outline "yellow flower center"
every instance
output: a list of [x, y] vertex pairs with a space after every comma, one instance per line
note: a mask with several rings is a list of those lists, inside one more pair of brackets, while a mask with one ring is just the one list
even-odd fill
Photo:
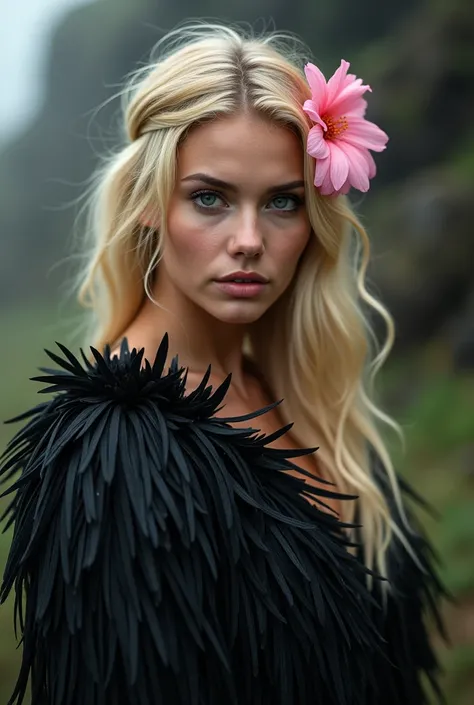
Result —
[[329, 114], [322, 117], [323, 122], [326, 124], [327, 130], [324, 135], [325, 139], [333, 140], [338, 138], [343, 133], [348, 129], [348, 121], [346, 117], [333, 118]]

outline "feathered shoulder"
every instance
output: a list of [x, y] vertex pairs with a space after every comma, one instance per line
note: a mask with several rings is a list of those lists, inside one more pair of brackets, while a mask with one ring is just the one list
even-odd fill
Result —
[[[125, 340], [117, 357], [92, 349], [93, 363], [82, 354], [82, 362], [61, 344], [62, 356], [48, 353], [58, 367], [35, 379], [49, 385], [42, 391], [55, 396], [16, 419], [26, 421], [2, 456], [0, 472], [14, 496], [6, 513], [8, 524], [14, 523], [13, 539], [0, 593], [3, 602], [14, 589], [16, 622], [22, 637], [22, 666], [10, 703], [22, 703], [31, 674], [32, 705], [219, 705], [223, 703], [249, 705], [314, 705], [316, 695], [323, 705], [365, 705], [371, 659], [381, 642], [371, 614], [373, 601], [365, 586], [365, 568], [350, 552], [340, 521], [309, 503], [304, 494], [321, 501], [335, 495], [325, 483], [313, 488], [288, 473], [294, 458], [312, 451], [282, 451], [268, 445], [290, 428], [265, 437], [251, 428], [237, 429], [215, 413], [224, 401], [230, 380], [213, 390], [209, 385], [209, 369], [198, 388], [186, 395], [186, 374], [176, 361], [165, 371], [168, 343], [165, 336], [152, 365], [143, 359], [143, 351], [129, 350]], [[238, 420], [252, 421], [265, 409]]]
[[[21, 705], [31, 676], [31, 705], [280, 705], [421, 705], [427, 701], [422, 681], [426, 672], [435, 684], [437, 669], [423, 615], [439, 593], [428, 544], [417, 532], [408, 537], [417, 561], [407, 560], [407, 540], [394, 542], [389, 554], [391, 590], [387, 601], [378, 578], [369, 592], [363, 561], [349, 547], [345, 528], [354, 529], [306, 500], [322, 502], [331, 497], [350, 502], [355, 498], [336, 494], [327, 483], [307, 484], [289, 473], [296, 458], [314, 450], [280, 450], [269, 445], [290, 429], [290, 425], [267, 437], [250, 426], [267, 408], [237, 419], [218, 417], [231, 379], [214, 389], [209, 385], [210, 369], [194, 392], [186, 393], [186, 373], [175, 358], [167, 370], [168, 341], [165, 335], [153, 363], [144, 360], [144, 351], [130, 350], [125, 339], [117, 356], [91, 348], [92, 362], [81, 352], [81, 360], [60, 344], [61, 355], [47, 353], [58, 367], [37, 378], [52, 397], [12, 421], [25, 421], [0, 459], [0, 473], [13, 497], [4, 517], [15, 529], [0, 591], [1, 602], [14, 590], [16, 624], [22, 639], [22, 665], [9, 705]], [[231, 425], [247, 420], [248, 428]]]

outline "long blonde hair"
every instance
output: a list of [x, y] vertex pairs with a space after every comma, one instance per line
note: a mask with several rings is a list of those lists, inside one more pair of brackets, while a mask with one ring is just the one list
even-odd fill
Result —
[[[79, 278], [79, 301], [92, 311], [88, 342], [101, 349], [106, 343], [114, 345], [135, 317], [146, 295], [150, 295], [150, 281], [159, 262], [166, 233], [167, 209], [176, 179], [177, 151], [191, 126], [243, 110], [252, 110], [295, 131], [304, 146], [311, 125], [301, 107], [310, 92], [302, 72], [303, 52], [294, 41], [272, 32], [259, 37], [235, 28], [197, 23], [177, 29], [159, 43], [160, 58], [133, 74], [123, 94], [127, 144], [105, 159], [93, 179], [88, 211], [89, 259]], [[305, 250], [292, 286], [249, 331], [248, 344], [253, 359], [265, 375], [274, 397], [286, 399], [280, 410], [285, 420], [294, 422], [294, 437], [303, 446], [319, 446], [317, 457], [326, 475], [343, 491], [357, 495], [366, 565], [386, 574], [386, 549], [395, 528], [385, 499], [373, 477], [369, 448], [376, 453], [398, 501], [399, 491], [392, 463], [379, 427], [382, 423], [399, 431], [397, 424], [374, 403], [373, 380], [393, 345], [394, 327], [389, 313], [366, 289], [365, 276], [370, 254], [369, 238], [345, 197], [322, 197], [313, 186], [314, 160], [304, 151], [307, 208], [314, 236]], [[387, 333], [384, 345], [378, 347], [364, 309], [376, 311], [385, 321]], [[160, 213], [160, 232], [142, 226], [143, 213], [152, 210]], [[345, 502], [346, 521], [354, 518], [354, 504]]]

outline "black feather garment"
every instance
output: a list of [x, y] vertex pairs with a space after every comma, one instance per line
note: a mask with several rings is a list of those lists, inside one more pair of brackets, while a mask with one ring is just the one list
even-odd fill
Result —
[[[422, 705], [427, 702], [421, 683], [425, 671], [435, 684], [437, 668], [422, 618], [425, 602], [436, 612], [435, 597], [442, 590], [432, 570], [429, 548], [420, 534], [415, 536], [421, 561], [415, 563], [394, 546], [394, 576], [400, 579], [385, 605], [379, 579], [370, 593], [362, 560], [349, 552], [344, 526], [334, 516], [310, 504], [305, 497], [354, 499], [332, 492], [323, 481], [317, 488], [287, 473], [294, 459], [312, 450], [278, 450], [268, 445], [289, 430], [288, 426], [269, 436], [229, 425], [236, 421], [250, 421], [267, 410], [233, 420], [214, 416], [224, 400], [230, 379], [214, 390], [209, 385], [209, 369], [196, 391], [186, 395], [186, 375], [175, 360], [165, 373], [168, 343], [165, 335], [153, 365], [143, 359], [143, 351], [129, 351], [125, 340], [118, 357], [92, 350], [96, 362], [80, 361], [60, 344], [64, 358], [47, 353], [60, 367], [36, 379], [50, 384], [44, 391], [55, 396], [14, 420], [28, 420], [8, 446], [1, 460], [0, 473], [14, 495], [4, 517], [15, 530], [0, 592], [2, 603], [15, 590], [15, 624], [22, 637], [22, 665], [9, 705], [22, 704], [31, 675], [31, 705], [370, 705]], [[413, 622], [408, 630], [399, 622], [407, 617]], [[413, 637], [413, 649], [405, 643]]]
[[[438, 681], [440, 669], [427, 632], [426, 622], [429, 622], [433, 633], [437, 632], [445, 642], [448, 640], [439, 609], [440, 598], [453, 600], [440, 581], [434, 569], [438, 562], [435, 551], [426, 539], [411, 509], [412, 503], [430, 511], [429, 507], [404, 479], [399, 478], [399, 485], [405, 502], [403, 518], [388, 486], [388, 479], [374, 456], [373, 469], [376, 480], [387, 498], [390, 510], [400, 533], [393, 537], [387, 556], [390, 590], [383, 594], [380, 581], [374, 583], [373, 594], [384, 609], [374, 611], [374, 620], [385, 643], [384, 651], [375, 654], [372, 666], [378, 675], [376, 686], [365, 705], [423, 705], [434, 702], [445, 703]], [[359, 554], [362, 560], [364, 553], [362, 547]]]

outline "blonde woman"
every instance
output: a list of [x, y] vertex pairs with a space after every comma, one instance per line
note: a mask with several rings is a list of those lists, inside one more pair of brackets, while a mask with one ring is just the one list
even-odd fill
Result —
[[[14, 586], [24, 657], [12, 703], [22, 703], [31, 673], [32, 705], [372, 705], [426, 704], [425, 680], [436, 687], [437, 667], [424, 621], [426, 611], [436, 616], [435, 598], [442, 590], [431, 567], [430, 548], [413, 524], [384, 441], [383, 426], [398, 426], [376, 406], [370, 390], [373, 377], [389, 353], [394, 334], [390, 315], [365, 289], [370, 240], [345, 196], [351, 188], [366, 192], [376, 170], [372, 153], [384, 150], [388, 136], [365, 118], [365, 87], [344, 61], [328, 82], [315, 64], [302, 62], [278, 35], [252, 36], [224, 26], [192, 25], [171, 34], [160, 46], [160, 56], [133, 78], [125, 108], [126, 144], [103, 163], [91, 193], [89, 263], [81, 275], [80, 300], [92, 310], [89, 352], [79, 360], [62, 345], [62, 355], [49, 354], [60, 368], [41, 378], [55, 396], [29, 413], [32, 418], [7, 448], [2, 471], [9, 478], [21, 471], [10, 510], [15, 532], [2, 586], [2, 600]], [[371, 308], [387, 322], [387, 341], [378, 350], [366, 316]]]

